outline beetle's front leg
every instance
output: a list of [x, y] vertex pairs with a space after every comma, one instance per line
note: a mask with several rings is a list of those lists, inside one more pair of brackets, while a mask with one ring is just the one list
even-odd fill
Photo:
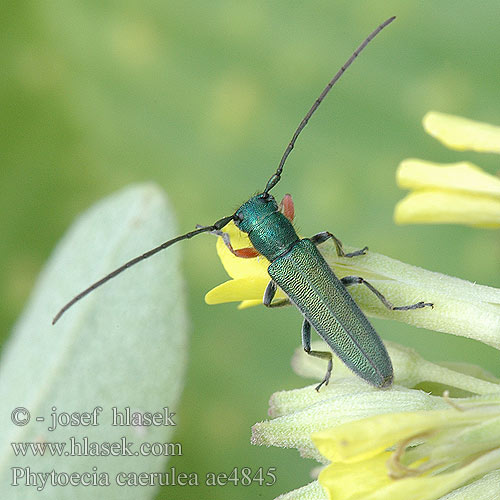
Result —
[[384, 304], [384, 306], [390, 310], [410, 310], [422, 308], [428, 306], [433, 307], [433, 303], [426, 303], [422, 301], [418, 302], [414, 304], [403, 306], [395, 306], [385, 298], [385, 296], [380, 292], [372, 285], [367, 281], [363, 278], [358, 276], [348, 276], [341, 278], [341, 281], [346, 287], [355, 284], [364, 284], [371, 292], [375, 294], [380, 301]]
[[304, 350], [307, 354], [323, 359], [327, 359], [328, 361], [327, 371], [324, 378], [319, 385], [315, 388], [317, 392], [324, 385], [328, 385], [329, 380], [331, 375], [333, 365], [332, 362], [332, 353], [325, 351], [315, 351], [311, 350], [310, 339], [310, 335], [311, 325], [307, 319], [304, 319], [302, 327], [302, 342]]
[[272, 308], [285, 306], [290, 304], [290, 301], [287, 299], [280, 299], [273, 303], [273, 300], [277, 290], [277, 286], [275, 282], [271, 280], [268, 284], [265, 290], [263, 298], [263, 304], [267, 307]]
[[[226, 246], [232, 254], [240, 258], [252, 258], [256, 257], [260, 254], [256, 249], [252, 247], [248, 247], [239, 249], [233, 249], [232, 244], [231, 246], [230, 238], [229, 234], [220, 230], [215, 230], [210, 233], [222, 238]], [[200, 228], [204, 226], [196, 225], [196, 228]]]
[[336, 236], [331, 233], [327, 231], [323, 231], [311, 237], [311, 241], [316, 245], [320, 244], [331, 238], [335, 244], [337, 255], [340, 257], [347, 257], [349, 258], [365, 254], [368, 249], [367, 245], [362, 249], [349, 253], [345, 253], [342, 243]]

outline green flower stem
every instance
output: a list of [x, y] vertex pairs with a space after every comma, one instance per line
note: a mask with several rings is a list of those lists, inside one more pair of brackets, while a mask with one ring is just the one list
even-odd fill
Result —
[[[476, 376], [462, 372], [459, 368], [472, 370], [470, 365], [454, 365], [457, 369], [453, 369], [425, 360], [415, 350], [389, 341], [384, 341], [393, 364], [396, 384], [410, 388], [424, 382], [438, 383], [445, 387], [461, 389], [476, 394], [500, 393], [500, 381], [485, 372], [475, 369]], [[357, 380], [354, 375], [335, 357], [331, 380], [335, 383], [324, 388], [325, 393], [334, 389], [342, 394], [351, 394], [375, 390], [367, 384]], [[296, 349], [292, 362], [293, 370], [301, 376], [319, 379], [323, 376], [325, 369], [324, 361], [307, 355], [301, 347]], [[320, 398], [317, 392], [308, 387], [292, 391], [287, 391], [288, 396], [280, 396], [285, 393], [277, 393], [272, 396], [270, 402], [270, 415], [276, 416], [286, 408], [291, 401], [291, 395], [296, 394], [301, 400], [303, 405], [311, 404]], [[329, 348], [321, 341], [315, 341], [311, 343], [312, 350], [324, 350]], [[340, 383], [338, 379], [344, 379]]]
[[317, 383], [298, 389], [277, 392], [272, 395], [269, 402], [269, 416], [273, 418], [284, 416], [306, 408], [323, 400], [335, 397], [336, 398], [352, 395], [362, 394], [379, 390], [354, 378], [349, 378], [339, 379], [335, 378], [328, 386], [324, 387], [318, 393], [315, 389]]
[[443, 385], [447, 385], [477, 394], [488, 394], [500, 391], [500, 385], [473, 377], [447, 368], [423, 359], [418, 367], [422, 377], [422, 380], [439, 383]]

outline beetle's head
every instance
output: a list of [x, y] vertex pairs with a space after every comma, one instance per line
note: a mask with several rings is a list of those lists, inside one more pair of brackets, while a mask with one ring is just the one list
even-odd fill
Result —
[[242, 205], [236, 212], [234, 216], [234, 221], [237, 227], [242, 231], [248, 233], [253, 229], [253, 227], [270, 214], [274, 212], [278, 211], [278, 206], [273, 196], [268, 193], [261, 193], [253, 197]]

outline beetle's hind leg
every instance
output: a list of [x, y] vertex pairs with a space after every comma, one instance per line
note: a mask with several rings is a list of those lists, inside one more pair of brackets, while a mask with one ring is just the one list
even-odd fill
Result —
[[275, 282], [271, 280], [268, 284], [265, 290], [263, 298], [263, 304], [267, 307], [272, 308], [285, 306], [290, 304], [290, 301], [287, 299], [278, 299], [273, 304], [273, 300], [277, 290], [277, 286]]
[[302, 342], [304, 350], [309, 355], [328, 360], [327, 371], [323, 379], [319, 385], [315, 388], [319, 393], [319, 389], [324, 385], [328, 385], [329, 380], [331, 375], [333, 365], [332, 362], [332, 353], [327, 351], [315, 351], [311, 350], [310, 337], [311, 325], [307, 319], [304, 319], [302, 327]]
[[421, 301], [414, 304], [403, 306], [394, 306], [391, 302], [387, 300], [383, 294], [379, 292], [376, 288], [363, 278], [358, 276], [348, 276], [341, 278], [341, 281], [346, 287], [355, 284], [362, 284], [364, 285], [377, 296], [378, 299], [383, 303], [385, 307], [391, 310], [408, 310], [419, 309], [424, 307], [429, 306], [433, 309], [433, 303], [428, 303]]
[[311, 241], [316, 245], [320, 244], [331, 238], [334, 242], [337, 254], [340, 257], [347, 257], [349, 258], [365, 254], [368, 249], [367, 246], [359, 250], [349, 253], [345, 253], [342, 243], [336, 236], [331, 233], [327, 231], [323, 231], [311, 237]]

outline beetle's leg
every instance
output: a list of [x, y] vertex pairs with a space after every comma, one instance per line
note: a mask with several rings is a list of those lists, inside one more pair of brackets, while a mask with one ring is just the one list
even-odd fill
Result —
[[258, 251], [255, 248], [251, 247], [247, 247], [239, 249], [233, 249], [229, 247], [228, 247], [232, 253], [236, 256], [240, 258], [254, 258], [260, 255]]
[[[243, 258], [253, 258], [258, 256], [259, 252], [255, 248], [251, 247], [247, 247], [239, 249], [234, 250], [231, 244], [229, 234], [220, 230], [215, 230], [210, 233], [222, 237], [223, 241], [227, 247], [231, 252], [233, 254], [238, 257]], [[196, 227], [198, 228], [203, 226], [197, 225]]]
[[263, 298], [263, 304], [267, 307], [272, 308], [285, 306], [290, 304], [290, 301], [287, 299], [280, 299], [273, 303], [272, 302], [277, 290], [277, 286], [274, 281], [271, 280], [268, 284], [265, 290]]
[[292, 222], [293, 222], [294, 218], [294, 205], [291, 194], [285, 194], [279, 205], [279, 211], [284, 214], [286, 218]]
[[327, 359], [328, 361], [327, 371], [324, 378], [321, 382], [315, 389], [319, 391], [323, 384], [327, 386], [331, 375], [333, 365], [332, 362], [332, 353], [325, 351], [315, 351], [311, 350], [310, 341], [310, 337], [311, 325], [307, 319], [304, 320], [302, 327], [302, 342], [304, 350], [307, 354], [323, 359]]
[[267, 307], [269, 307], [275, 295], [277, 290], [277, 286], [273, 280], [270, 280], [265, 290], [263, 298], [263, 304]]
[[331, 238], [335, 244], [337, 255], [340, 257], [353, 257], [365, 254], [368, 249], [366, 246], [362, 249], [349, 253], [345, 253], [343, 247], [342, 242], [335, 236], [331, 233], [327, 231], [319, 232], [310, 239], [316, 245], [320, 244]]
[[258, 256], [259, 252], [255, 248], [251, 247], [247, 247], [239, 249], [233, 249], [232, 244], [231, 246], [230, 238], [229, 234], [220, 230], [215, 230], [217, 231], [212, 232], [218, 236], [222, 237], [223, 241], [228, 249], [236, 256], [242, 258], [253, 258]]
[[377, 297], [384, 305], [386, 307], [391, 310], [409, 310], [422, 308], [428, 306], [433, 307], [433, 303], [426, 303], [422, 301], [416, 303], [411, 305], [403, 306], [395, 306], [390, 302], [372, 285], [367, 281], [361, 277], [357, 276], [348, 276], [341, 278], [341, 281], [346, 287], [355, 284], [364, 284], [368, 289], [374, 293]]

